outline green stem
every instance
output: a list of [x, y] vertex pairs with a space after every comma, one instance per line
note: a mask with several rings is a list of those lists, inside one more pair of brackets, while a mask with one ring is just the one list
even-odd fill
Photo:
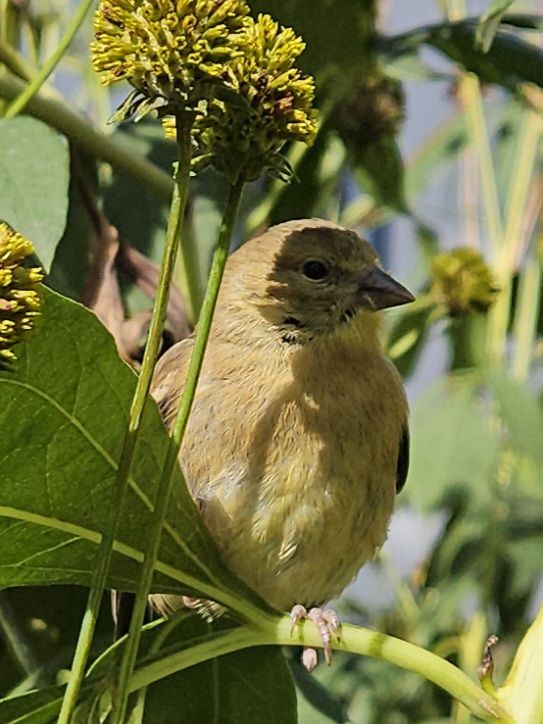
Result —
[[76, 706], [83, 679], [105, 585], [117, 529], [125, 496], [144, 409], [149, 393], [153, 372], [158, 354], [178, 247], [178, 241], [183, 222], [189, 186], [191, 150], [190, 134], [193, 120], [191, 116], [180, 114], [177, 119], [179, 159], [174, 188], [157, 293], [140, 374], [138, 378], [130, 411], [128, 427], [125, 435], [114, 487], [114, 499], [110, 504], [110, 512], [98, 553], [98, 559], [73, 661], [72, 672], [66, 691], [59, 718], [59, 724], [69, 724]]
[[[454, 665], [422, 647], [382, 633], [350, 625], [343, 625], [341, 640], [332, 642], [332, 648], [346, 652], [378, 658], [421, 675], [446, 691], [465, 705], [475, 715], [486, 720], [512, 722], [508, 712], [491, 696]], [[272, 620], [264, 626], [245, 625], [230, 631], [217, 634], [198, 644], [142, 664], [134, 673], [130, 686], [130, 693], [178, 671], [218, 656], [258, 645], [308, 646], [315, 647], [323, 646], [320, 637], [314, 626], [307, 622], [297, 627], [292, 635], [290, 618], [286, 616]]]
[[512, 374], [514, 378], [523, 381], [528, 377], [533, 356], [534, 343], [537, 331], [538, 312], [540, 307], [541, 285], [541, 262], [537, 259], [528, 259], [521, 273], [520, 278], [513, 331], [515, 345], [512, 363]]
[[538, 112], [526, 111], [519, 132], [519, 138], [515, 156], [515, 169], [507, 191], [507, 202], [505, 218], [505, 242], [507, 246], [507, 252], [504, 259], [505, 273], [512, 274], [526, 241], [526, 208], [531, 189], [533, 176], [537, 161], [537, 156], [533, 149], [538, 148], [543, 130], [543, 120]]
[[224, 216], [219, 233], [219, 239], [213, 256], [208, 283], [202, 306], [197, 333], [178, 412], [173, 427], [172, 436], [177, 452], [181, 446], [193, 401], [206, 347], [209, 337], [211, 325], [231, 241], [234, 225], [239, 209], [244, 182], [240, 181], [231, 187]]
[[[160, 198], [170, 200], [173, 186], [171, 178], [154, 164], [139, 156], [135, 155], [132, 148], [125, 147], [121, 139], [113, 139], [97, 130], [94, 126], [72, 110], [66, 103], [48, 90], [44, 89], [31, 98], [26, 109], [29, 114], [43, 121], [64, 135], [83, 151], [100, 160], [109, 163], [119, 171], [126, 174], [152, 191]], [[0, 97], [7, 99], [17, 98], [26, 85], [10, 74], [0, 75]]]
[[32, 647], [26, 630], [26, 626], [19, 619], [15, 610], [8, 597], [8, 591], [0, 591], [0, 630], [3, 634], [3, 638], [11, 652], [13, 657], [17, 662], [24, 673], [29, 676], [34, 674], [40, 670], [40, 662]]
[[472, 74], [466, 74], [462, 81], [462, 90], [469, 133], [472, 139], [473, 145], [477, 149], [483, 201], [487, 228], [489, 233], [491, 247], [494, 253], [494, 261], [498, 260], [502, 249], [504, 236], [501, 218], [496, 180], [492, 158], [492, 152], [485, 119], [479, 81], [477, 77]]
[[83, 0], [66, 29], [56, 49], [50, 57], [17, 98], [12, 101], [6, 110], [5, 117], [10, 118], [15, 116], [23, 110], [29, 101], [39, 90], [58, 64], [66, 51], [85, 18], [94, 0]]
[[538, 145], [542, 129], [542, 123], [538, 113], [529, 111], [526, 115], [519, 134], [515, 170], [507, 191], [507, 202], [504, 238], [500, 254], [495, 259], [497, 278], [501, 291], [496, 303], [489, 312], [489, 336], [488, 343], [490, 352], [495, 361], [499, 362], [504, 354], [511, 313], [512, 291], [512, 281], [517, 260], [526, 241], [526, 232], [524, 228], [527, 202], [536, 161], [536, 155], [532, 152]]
[[23, 80], [28, 81], [32, 75], [34, 71], [33, 67], [4, 39], [0, 38], [0, 62], [16, 76]]
[[214, 253], [207, 287], [203, 303], [197, 332], [185, 383], [172, 433], [173, 444], [169, 448], [165, 460], [149, 535], [149, 545], [145, 555], [142, 571], [138, 586], [128, 637], [121, 664], [112, 715], [112, 724], [122, 724], [125, 719], [131, 678], [133, 674], [149, 592], [151, 586], [174, 474], [177, 464], [177, 460], [193, 401], [206, 347], [235, 222], [238, 212], [244, 184], [241, 180], [231, 187], [217, 245]]
[[498, 690], [497, 694], [499, 701], [513, 713], [515, 724], [540, 724], [543, 720], [543, 607], [525, 635], [518, 648], [511, 668], [506, 681]]

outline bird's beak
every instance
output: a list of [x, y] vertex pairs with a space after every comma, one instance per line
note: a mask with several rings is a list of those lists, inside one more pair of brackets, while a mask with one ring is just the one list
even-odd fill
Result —
[[378, 310], [401, 305], [412, 302], [416, 299], [408, 290], [391, 276], [376, 266], [372, 266], [361, 275], [358, 282], [358, 289], [356, 294], [357, 304], [368, 309]]

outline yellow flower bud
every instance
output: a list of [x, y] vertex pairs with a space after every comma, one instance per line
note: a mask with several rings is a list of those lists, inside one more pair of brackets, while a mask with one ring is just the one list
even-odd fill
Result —
[[467, 247], [459, 247], [449, 252], [435, 256], [432, 262], [431, 271], [432, 280], [431, 285], [431, 292], [438, 303], [447, 307], [450, 314], [454, 316], [459, 316], [471, 311], [484, 312], [493, 304], [499, 291], [491, 270], [479, 252]]
[[24, 260], [34, 253], [33, 245], [20, 234], [16, 232], [5, 222], [0, 222], [0, 361], [11, 361], [16, 358], [12, 348], [23, 339], [34, 327], [40, 315], [41, 300], [40, 285], [44, 275], [39, 267], [23, 267]]
[[[239, 100], [218, 94], [208, 101], [205, 110], [197, 114], [193, 133], [196, 151], [193, 161], [194, 171], [212, 165], [233, 183], [241, 177], [245, 180], [254, 180], [266, 171], [281, 178], [291, 173], [285, 160], [279, 153], [288, 140], [298, 140], [309, 144], [313, 141], [317, 128], [315, 112], [312, 108], [314, 93], [314, 80], [293, 66], [306, 44], [289, 28], [282, 28], [268, 15], [259, 15], [257, 20], [247, 19], [242, 31], [235, 38], [240, 52], [234, 54], [226, 66], [224, 77], [228, 85], [239, 96]], [[174, 135], [173, 118], [166, 118], [164, 123], [168, 137]]]
[[91, 45], [93, 67], [100, 74], [102, 84], [107, 85], [118, 80], [127, 80], [136, 89], [121, 106], [115, 118], [121, 120], [134, 114], [137, 118], [154, 109], [172, 113], [189, 107], [198, 101], [200, 84], [222, 81], [225, 65], [238, 51], [235, 38], [244, 25], [249, 9], [244, 0], [102, 0], [97, 8], [94, 21], [95, 39]]

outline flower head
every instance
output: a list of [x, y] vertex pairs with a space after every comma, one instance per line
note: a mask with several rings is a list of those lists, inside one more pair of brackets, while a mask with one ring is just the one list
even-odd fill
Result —
[[119, 109], [116, 119], [120, 120], [134, 114], [140, 117], [153, 108], [160, 108], [171, 113], [180, 108], [185, 108], [198, 97], [198, 84], [221, 80], [226, 65], [239, 51], [235, 39], [245, 22], [249, 9], [245, 0], [102, 0], [97, 8], [94, 21], [95, 39], [91, 45], [94, 69], [101, 74], [101, 82], [106, 85], [118, 80], [127, 80], [135, 89]]
[[[288, 175], [289, 169], [279, 152], [286, 141], [295, 140], [311, 143], [316, 132], [316, 120], [312, 105], [314, 94], [314, 80], [293, 66], [306, 45], [290, 28], [282, 28], [268, 15], [259, 15], [257, 20], [248, 19], [236, 40], [240, 52], [234, 54], [228, 63], [224, 78], [234, 93], [227, 97], [216, 96], [208, 101], [204, 112], [198, 113], [194, 129], [195, 155], [192, 163], [196, 171], [210, 164], [234, 183], [240, 176], [245, 180], [256, 179], [266, 170], [281, 176]], [[168, 136], [173, 134], [173, 122], [168, 118], [165, 124]]]
[[34, 327], [40, 314], [41, 301], [40, 286], [43, 277], [40, 267], [24, 267], [22, 262], [34, 252], [33, 244], [16, 232], [5, 222], [0, 222], [0, 360], [15, 360], [15, 355], [12, 348], [26, 336]]
[[432, 262], [431, 272], [432, 276], [431, 291], [438, 302], [446, 306], [452, 316], [457, 316], [471, 311], [484, 312], [493, 304], [499, 291], [491, 270], [479, 252], [467, 247], [459, 247], [450, 252], [437, 255]]

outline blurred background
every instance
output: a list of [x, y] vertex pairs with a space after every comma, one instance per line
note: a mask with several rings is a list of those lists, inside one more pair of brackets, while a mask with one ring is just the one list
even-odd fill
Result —
[[[489, 633], [501, 638], [494, 655], [498, 682], [527, 626], [543, 602], [543, 442], [541, 314], [543, 71], [541, 2], [434, 0], [250, 0], [251, 10], [269, 13], [301, 34], [308, 44], [301, 65], [316, 77], [321, 130], [313, 147], [285, 149], [297, 178], [288, 186], [272, 179], [254, 184], [246, 193], [236, 243], [271, 223], [317, 215], [359, 230], [377, 247], [385, 266], [417, 295], [416, 303], [389, 314], [385, 346], [405, 380], [412, 409], [412, 461], [407, 485], [399, 498], [388, 541], [374, 564], [368, 565], [336, 605], [343, 619], [405, 638], [449, 658], [475, 678]], [[67, 227], [55, 257], [48, 284], [92, 307], [115, 335], [121, 354], [137, 367], [144, 343], [167, 213], [167, 195], [114, 163], [98, 162], [92, 148], [55, 116], [46, 119], [70, 140], [72, 176]], [[299, 689], [300, 722], [336, 721], [404, 723], [470, 720], [465, 710], [422, 679], [376, 660], [337, 655], [332, 668], [320, 667], [310, 679], [291, 661]], [[64, 680], [87, 592], [72, 587], [52, 589], [18, 589], [0, 593], [0, 623], [5, 637], [0, 654], [0, 694]], [[83, 119], [136, 157], [144, 156], [169, 174], [174, 152], [155, 120], [116, 128], [106, 123], [126, 89], [104, 90], [90, 66], [88, 46], [93, 31], [89, 17], [42, 94], [80, 113]], [[185, 231], [188, 249], [177, 276], [178, 292], [172, 296], [163, 348], [185, 335], [196, 317], [224, 199], [224, 185], [208, 171], [195, 179]], [[32, 69], [54, 52], [76, 5], [60, 0], [0, 0], [0, 64], [15, 73], [5, 48], [14, 47]], [[98, 643], [109, 643], [112, 624], [105, 604]], [[101, 251], [109, 224], [118, 230], [120, 239]], [[120, 316], [131, 323], [123, 336], [113, 322]], [[0, 111], [6, 91], [0, 79]], [[31, 114], [44, 114], [38, 102]]]

